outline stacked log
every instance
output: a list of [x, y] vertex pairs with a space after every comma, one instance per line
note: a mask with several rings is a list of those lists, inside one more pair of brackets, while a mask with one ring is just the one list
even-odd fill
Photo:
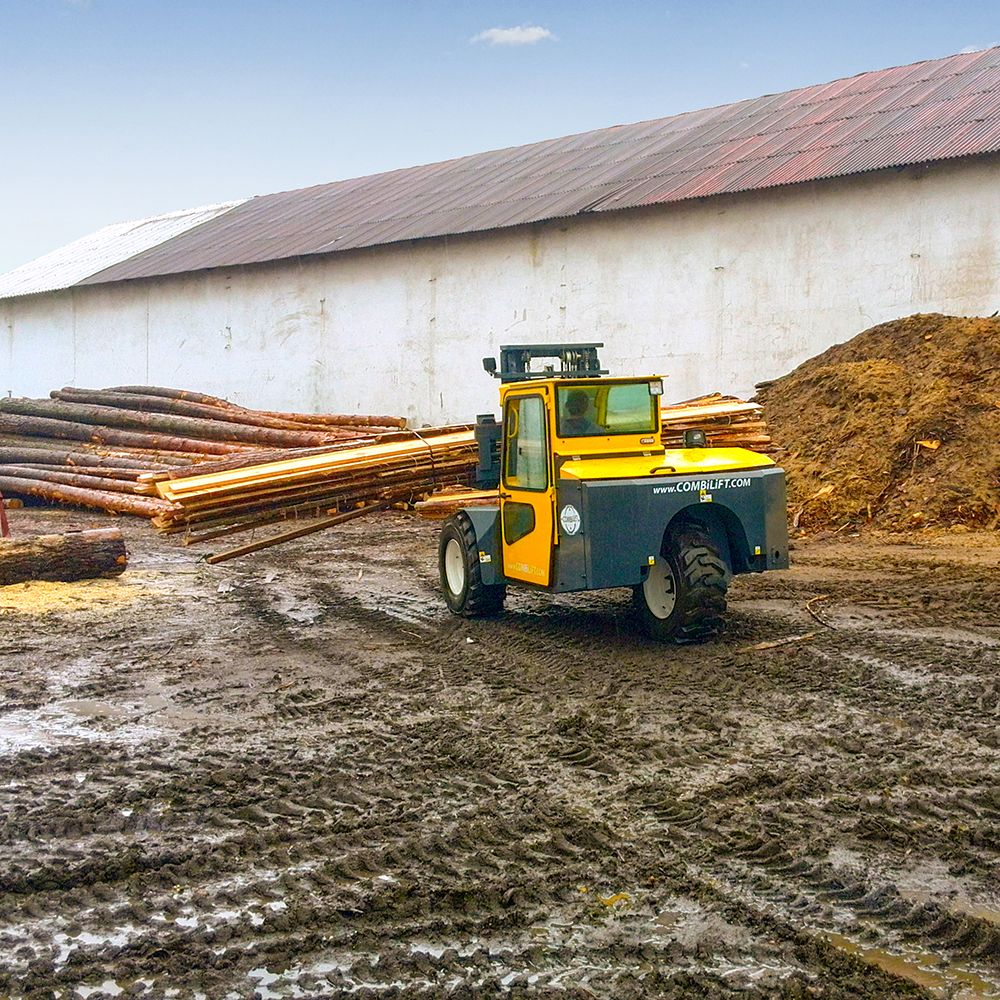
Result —
[[406, 420], [391, 416], [284, 413], [248, 409], [228, 401], [194, 391], [152, 386], [121, 386], [98, 390], [67, 387], [52, 392], [49, 399], [0, 399], [0, 489], [11, 496], [80, 505], [117, 513], [127, 513], [151, 518], [169, 511], [169, 503], [155, 496], [136, 495], [139, 476], [144, 473], [187, 472], [192, 466], [223, 462], [229, 468], [343, 448], [400, 434]]
[[691, 429], [704, 430], [709, 447], [743, 448], [769, 454], [775, 450], [768, 432], [762, 409], [759, 404], [745, 401], [736, 396], [713, 393], [661, 407], [662, 439], [665, 448], [682, 448], [684, 431]]
[[425, 500], [417, 501], [413, 506], [416, 513], [422, 517], [433, 520], [443, 520], [463, 508], [495, 505], [499, 502], [498, 490], [479, 490], [466, 487], [448, 487], [431, 493]]
[[440, 485], [468, 484], [474, 473], [478, 452], [472, 430], [466, 426], [425, 429], [420, 432], [399, 432], [389, 440], [288, 458], [259, 465], [218, 469], [181, 477], [174, 471], [140, 475], [136, 488], [169, 504], [169, 509], [153, 518], [154, 526], [163, 533], [185, 533], [185, 543], [205, 541], [261, 527], [291, 518], [326, 513], [338, 517], [355, 506], [373, 507], [414, 500]]

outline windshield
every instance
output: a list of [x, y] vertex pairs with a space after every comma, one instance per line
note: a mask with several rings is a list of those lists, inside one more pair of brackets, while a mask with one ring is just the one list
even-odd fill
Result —
[[649, 381], [631, 383], [578, 385], [557, 388], [557, 425], [559, 437], [600, 436], [627, 434], [655, 434], [658, 401], [659, 397], [652, 394]]

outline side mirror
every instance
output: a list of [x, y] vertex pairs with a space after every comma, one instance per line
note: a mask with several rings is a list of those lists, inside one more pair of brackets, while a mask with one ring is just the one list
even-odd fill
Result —
[[492, 376], [495, 376], [497, 368], [497, 363], [495, 357], [486, 357], [482, 359], [483, 369]]

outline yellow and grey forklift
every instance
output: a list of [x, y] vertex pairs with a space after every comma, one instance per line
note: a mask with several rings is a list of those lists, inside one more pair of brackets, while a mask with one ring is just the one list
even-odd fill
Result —
[[[554, 593], [630, 587], [645, 631], [654, 639], [681, 642], [702, 641], [716, 636], [722, 628], [728, 583], [733, 575], [789, 567], [784, 472], [768, 457], [745, 449], [708, 447], [703, 430], [688, 430], [681, 448], [666, 450], [661, 437], [662, 376], [615, 378], [599, 367], [598, 344], [502, 346], [499, 372], [494, 358], [484, 358], [485, 371], [500, 379], [501, 422], [482, 414], [475, 425], [479, 450], [478, 485], [499, 490], [496, 506], [463, 508], [444, 523], [439, 543], [439, 579], [450, 611], [469, 618], [500, 614], [509, 583]], [[533, 361], [554, 362], [532, 370]]]

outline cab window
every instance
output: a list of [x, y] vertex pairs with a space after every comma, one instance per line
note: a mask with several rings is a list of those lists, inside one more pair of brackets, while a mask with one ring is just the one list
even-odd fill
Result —
[[544, 402], [541, 396], [524, 396], [508, 399], [505, 418], [504, 469], [504, 483], [509, 487], [528, 490], [545, 490], [548, 485], [548, 472]]
[[560, 437], [604, 436], [622, 434], [650, 434], [656, 431], [658, 397], [651, 393], [649, 380], [635, 383], [580, 385], [557, 387], [557, 424]]
[[658, 398], [650, 394], [648, 381], [643, 383], [623, 384], [610, 387], [608, 392], [604, 418], [608, 433], [649, 433], [655, 431], [656, 412]]

